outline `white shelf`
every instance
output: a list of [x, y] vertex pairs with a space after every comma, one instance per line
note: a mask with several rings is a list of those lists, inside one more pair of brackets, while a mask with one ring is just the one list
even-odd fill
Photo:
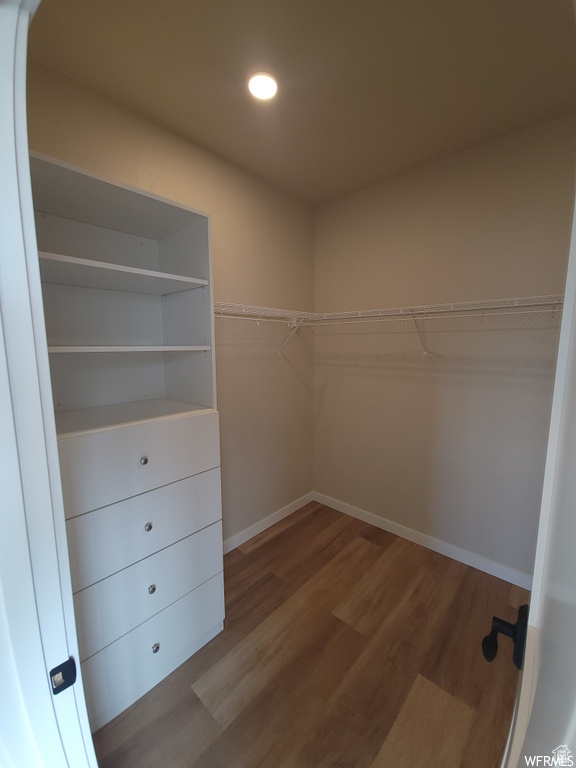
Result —
[[153, 421], [161, 421], [172, 418], [180, 418], [184, 415], [192, 415], [211, 412], [213, 409], [199, 405], [158, 398], [108, 405], [65, 411], [59, 411], [55, 413], [57, 434], [59, 438], [71, 437], [80, 434], [117, 428]]
[[210, 283], [206, 280], [109, 263], [40, 251], [39, 255], [41, 275], [43, 282], [75, 286], [156, 295], [170, 294], [207, 286]]
[[441, 319], [457, 316], [473, 316], [517, 314], [547, 312], [562, 308], [563, 294], [550, 295], [420, 306], [351, 311], [336, 313], [317, 313], [221, 302], [214, 301], [215, 316], [222, 319], [244, 319], [261, 322], [285, 322], [292, 328], [311, 326], [334, 325], [368, 322], [382, 322], [386, 320]]
[[212, 350], [210, 346], [203, 346], [145, 345], [129, 345], [125, 346], [117, 345], [104, 345], [100, 346], [92, 345], [49, 345], [47, 351], [51, 354], [74, 353], [74, 354], [85, 353], [115, 353], [152, 352], [185, 352], [208, 351]]
[[159, 240], [206, 219], [205, 215], [188, 207], [145, 191], [113, 183], [93, 175], [85, 170], [76, 168], [33, 152], [30, 158], [31, 175], [35, 209], [40, 212], [121, 232], [131, 233], [138, 236]]

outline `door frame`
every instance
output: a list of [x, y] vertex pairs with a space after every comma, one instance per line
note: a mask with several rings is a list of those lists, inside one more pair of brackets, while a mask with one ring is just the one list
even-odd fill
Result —
[[[547, 608], [554, 599], [558, 605], [558, 583], [555, 590], [550, 578], [550, 565], [557, 553], [557, 543], [554, 539], [554, 532], [562, 518], [568, 511], [562, 503], [562, 492], [566, 487], [566, 479], [561, 470], [562, 464], [575, 458], [567, 436], [568, 414], [576, 399], [576, 374], [574, 368], [574, 358], [576, 354], [576, 202], [574, 209], [557, 361], [542, 495], [528, 623], [524, 663], [519, 681], [516, 705], [507, 745], [500, 768], [515, 768], [520, 764], [535, 699], [541, 684], [542, 655], [547, 636], [558, 630], [547, 625]], [[576, 704], [573, 711], [565, 713], [564, 740], [568, 738], [569, 723], [575, 721]], [[569, 661], [576, 664], [576, 651]], [[573, 583], [565, 588], [573, 591]], [[573, 696], [576, 702], [576, 689]]]
[[[26, 56], [28, 27], [40, 0], [0, 0], [0, 219], [0, 413], [3, 419], [0, 434], [0, 480], [6, 500], [2, 505], [3, 532], [0, 553], [0, 617], [2, 621], [0, 667], [9, 696], [2, 696], [2, 729], [0, 741], [1, 765], [96, 767], [81, 678], [68, 559], [59, 555], [67, 550], [55, 424], [53, 412], [30, 179], [26, 117]], [[75, 685], [54, 696], [48, 671], [71, 657], [77, 661], [78, 680]]]

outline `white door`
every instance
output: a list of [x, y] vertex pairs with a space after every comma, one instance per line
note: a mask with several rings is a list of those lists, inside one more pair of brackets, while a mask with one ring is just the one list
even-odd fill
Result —
[[529, 616], [525, 662], [520, 685], [517, 712], [503, 766], [549, 765], [576, 766], [576, 216], [575, 212], [557, 365], [534, 577]]
[[58, 551], [66, 553], [64, 521], [41, 294], [30, 185], [25, 106], [25, 71], [28, 24], [39, 0], [0, 1], [0, 447], [1, 527], [0, 542], [0, 678], [3, 684], [0, 699], [0, 763], [4, 768], [46, 766], [80, 768], [97, 766], [90, 733], [81, 680], [54, 696], [49, 672], [71, 657], [78, 659], [68, 558], [58, 556]]

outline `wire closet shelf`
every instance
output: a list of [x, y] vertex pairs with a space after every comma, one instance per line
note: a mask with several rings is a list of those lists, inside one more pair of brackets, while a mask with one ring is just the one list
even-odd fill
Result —
[[220, 318], [251, 320], [259, 322], [275, 322], [286, 323], [294, 330], [304, 327], [392, 321], [402, 319], [424, 320], [443, 319], [466, 316], [471, 317], [551, 312], [562, 308], [563, 294], [444, 304], [343, 312], [341, 313], [310, 313], [298, 311], [231, 303], [215, 302], [215, 317]]

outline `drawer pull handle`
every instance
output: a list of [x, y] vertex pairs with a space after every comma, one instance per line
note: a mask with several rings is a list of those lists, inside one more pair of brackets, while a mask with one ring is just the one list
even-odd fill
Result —
[[152, 651], [155, 655], [160, 649], [160, 645], [159, 643], [155, 643], [152, 647]]
[[155, 593], [156, 589], [156, 585], [154, 584], [153, 584], [148, 587], [148, 593], [151, 595]]
[[140, 463], [141, 465], [145, 465], [148, 464], [148, 460], [149, 461], [147, 456], [144, 456], [140, 458]]
[[153, 523], [151, 522], [147, 522], [144, 527], [144, 528], [146, 532], [150, 532], [151, 531], [153, 527]]

